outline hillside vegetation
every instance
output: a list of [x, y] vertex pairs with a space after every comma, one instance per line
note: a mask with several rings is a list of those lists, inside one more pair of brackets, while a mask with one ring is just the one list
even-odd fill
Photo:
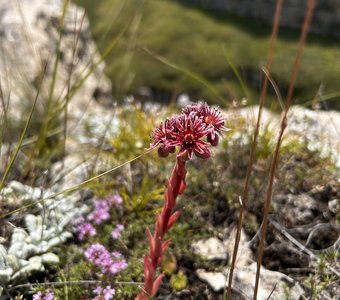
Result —
[[[107, 72], [113, 82], [116, 96], [137, 91], [140, 86], [147, 86], [158, 92], [155, 98], [169, 98], [180, 93], [188, 93], [194, 97], [205, 97], [212, 102], [223, 102], [205, 86], [180, 71], [160, 62], [155, 56], [160, 56], [169, 62], [208, 81], [215, 90], [227, 101], [247, 98], [249, 103], [256, 103], [263, 72], [261, 70], [265, 63], [271, 29], [270, 27], [247, 20], [224, 14], [217, 15], [211, 12], [184, 6], [174, 1], [139, 1], [101, 0], [100, 5], [90, 0], [75, 0], [77, 4], [84, 6], [90, 19], [93, 35], [101, 51], [121, 32], [126, 30], [124, 37], [106, 60], [108, 65]], [[295, 92], [296, 100], [300, 103], [311, 105], [311, 100], [326, 100], [325, 108], [336, 107], [339, 97], [338, 79], [340, 75], [340, 51], [337, 41], [319, 36], [309, 36], [302, 60], [302, 65]], [[273, 77], [284, 96], [288, 85], [299, 31], [280, 29], [272, 70]], [[245, 81], [248, 89], [242, 89], [231, 67], [230, 63], [236, 67]], [[275, 98], [273, 90], [270, 95]], [[144, 50], [149, 49], [152, 55]]]

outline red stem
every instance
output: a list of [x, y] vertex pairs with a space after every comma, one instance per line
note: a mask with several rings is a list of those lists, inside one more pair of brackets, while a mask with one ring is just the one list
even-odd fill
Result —
[[170, 241], [164, 241], [164, 236], [179, 216], [180, 212], [172, 213], [176, 205], [176, 200], [177, 196], [183, 193], [185, 188], [185, 179], [186, 173], [185, 162], [177, 157], [170, 179], [167, 184], [164, 194], [165, 199], [163, 208], [161, 214], [156, 214], [155, 231], [153, 237], [149, 231], [148, 235], [150, 246], [150, 251], [149, 255], [146, 255], [144, 259], [144, 289], [137, 295], [136, 300], [146, 300], [152, 298], [156, 293], [163, 277], [163, 273], [156, 277], [156, 271], [160, 264], [164, 253]]

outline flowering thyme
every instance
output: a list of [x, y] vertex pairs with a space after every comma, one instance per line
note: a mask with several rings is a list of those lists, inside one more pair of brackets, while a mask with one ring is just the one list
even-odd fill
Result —
[[83, 241], [84, 240], [86, 236], [95, 236], [96, 234], [96, 230], [91, 223], [82, 223], [77, 226], [78, 235], [78, 239], [81, 241]]
[[52, 291], [46, 290], [44, 294], [43, 292], [39, 291], [35, 294], [34, 294], [32, 299], [35, 300], [53, 300], [54, 298], [54, 293]]
[[110, 253], [102, 244], [97, 243], [91, 245], [86, 249], [85, 254], [86, 258], [96, 266], [100, 267], [102, 273], [107, 274], [111, 274], [113, 275], [126, 268], [127, 266], [125, 259], [121, 258], [121, 255], [117, 252]]
[[92, 292], [94, 292], [98, 295], [96, 297], [91, 300], [108, 300], [112, 299], [115, 294], [115, 289], [111, 288], [111, 287], [109, 284], [104, 290], [103, 288], [99, 286]]
[[122, 197], [119, 194], [115, 193], [115, 194], [108, 198], [108, 201], [112, 203], [117, 209], [123, 201]]
[[121, 224], [117, 224], [115, 228], [111, 233], [111, 235], [113, 239], [117, 239], [121, 236], [121, 232], [124, 230], [124, 226]]
[[88, 222], [89, 221], [93, 221], [96, 224], [98, 225], [110, 219], [110, 204], [108, 200], [96, 200], [94, 203], [94, 211], [90, 213], [87, 217]]

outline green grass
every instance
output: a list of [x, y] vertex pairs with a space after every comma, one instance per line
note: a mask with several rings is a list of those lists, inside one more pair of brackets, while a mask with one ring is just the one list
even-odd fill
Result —
[[[144, 48], [174, 64], [207, 80], [225, 100], [227, 105], [233, 98], [240, 99], [246, 95], [224, 54], [223, 46], [230, 60], [235, 65], [250, 88], [250, 103], [256, 103], [260, 87], [261, 69], [265, 64], [271, 28], [251, 21], [224, 14], [217, 14], [190, 7], [186, 7], [175, 1], [157, 0], [138, 1], [104, 0], [97, 2], [90, 0], [76, 0], [75, 2], [85, 7], [90, 20], [94, 37], [101, 52], [105, 48], [110, 38], [120, 32], [124, 26], [129, 26], [129, 31], [108, 57], [106, 61], [108, 65], [107, 73], [113, 82], [116, 97], [128, 92], [134, 92], [141, 86], [147, 86], [172, 95], [185, 92], [197, 97], [204, 97], [211, 102], [216, 102], [216, 96], [208, 89], [183, 73], [164, 64], [146, 52]], [[314, 97], [322, 83], [324, 96], [339, 90], [337, 80], [340, 75], [340, 49], [335, 40], [310, 35], [304, 54], [295, 94], [300, 103], [305, 103]], [[273, 66], [273, 76], [284, 95], [289, 82], [299, 32], [290, 30], [281, 30], [277, 44]], [[332, 98], [328, 103], [334, 106], [338, 99]]]

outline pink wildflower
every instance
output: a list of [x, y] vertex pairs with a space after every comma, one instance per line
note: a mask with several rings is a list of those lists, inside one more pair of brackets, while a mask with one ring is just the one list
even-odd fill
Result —
[[117, 251], [114, 251], [111, 253], [112, 257], [117, 258], [121, 258], [122, 256], [122, 254], [121, 253]]
[[126, 260], [124, 259], [120, 259], [122, 260], [117, 260], [113, 262], [112, 263], [109, 267], [109, 272], [114, 275], [115, 274], [121, 271], [122, 270], [123, 270], [128, 266]]
[[96, 265], [101, 266], [107, 266], [111, 264], [112, 262], [110, 254], [106, 248], [102, 245], [98, 243], [90, 245], [87, 249], [86, 248], [85, 255], [89, 261]]
[[43, 293], [40, 291], [33, 295], [33, 300], [53, 300], [54, 298], [54, 293], [52, 291], [46, 290], [45, 293]]
[[120, 205], [121, 203], [122, 205], [123, 200], [121, 196], [119, 194], [115, 193], [114, 195], [109, 198], [109, 200], [117, 209]]
[[109, 219], [110, 219], [110, 215], [109, 211], [110, 209], [110, 205], [109, 201], [105, 200], [96, 200], [94, 204], [94, 211], [90, 213], [87, 217], [88, 222], [89, 221], [93, 221], [98, 225]]
[[111, 235], [113, 239], [117, 239], [121, 236], [121, 232], [124, 230], [124, 226], [122, 224], [119, 224], [115, 226], [117, 227], [111, 232]]
[[90, 236], [95, 236], [96, 234], [96, 230], [92, 225], [91, 223], [82, 223], [84, 224], [79, 224], [77, 228], [78, 230], [78, 239], [81, 241], [83, 241], [85, 237], [85, 236], [89, 235]]
[[187, 158], [192, 159], [194, 153], [201, 158], [208, 158], [211, 154], [209, 148], [209, 144], [203, 141], [202, 138], [206, 136], [210, 132], [210, 128], [205, 125], [200, 118], [193, 113], [188, 116], [183, 115], [177, 118], [176, 123], [177, 131], [179, 131], [175, 133], [175, 139], [170, 143], [174, 146], [181, 146], [177, 156], [183, 158]]
[[206, 103], [199, 103], [186, 107], [180, 116], [174, 116], [168, 120], [153, 132], [153, 142], [150, 147], [150, 149], [158, 147], [158, 153], [161, 157], [165, 157], [170, 153], [175, 151], [177, 146], [180, 148], [176, 158], [176, 162], [164, 192], [164, 205], [160, 214], [156, 214], [155, 230], [153, 234], [147, 229], [147, 235], [150, 246], [149, 254], [144, 256], [144, 286], [135, 299], [138, 300], [146, 300], [155, 296], [164, 277], [163, 273], [158, 274], [157, 270], [160, 265], [165, 252], [169, 245], [170, 240], [164, 240], [164, 236], [177, 220], [181, 214], [182, 210], [176, 210], [176, 198], [185, 191], [186, 161], [192, 159], [194, 154], [199, 157], [205, 159], [211, 157], [210, 146], [217, 146], [218, 142], [218, 136], [223, 130], [227, 130], [224, 126], [224, 120], [220, 111], [216, 108], [210, 108]]
[[221, 112], [218, 108], [212, 108], [205, 103], [197, 103], [199, 104], [194, 104], [187, 107], [183, 110], [183, 114], [188, 116], [193, 113], [203, 120], [201, 121], [211, 128], [210, 132], [207, 136], [207, 141], [213, 146], [217, 146], [219, 139], [217, 134], [221, 134], [221, 131], [229, 130], [224, 126], [224, 119]]
[[109, 284], [104, 290], [102, 287], [98, 286], [94, 291], [97, 295], [93, 300], [108, 300], [112, 299], [115, 294], [115, 289], [111, 288], [111, 287]]
[[125, 260], [120, 258], [122, 256], [117, 254], [119, 252], [115, 252], [114, 251], [115, 255], [111, 255], [107, 249], [102, 245], [98, 243], [97, 244], [93, 244], [86, 249], [85, 254], [85, 255], [89, 261], [93, 263], [95, 265], [101, 267], [101, 271], [106, 274], [108, 273], [115, 274], [124, 269], [128, 266]]
[[218, 108], [211, 108], [205, 103], [198, 103], [189, 106], [184, 109], [181, 115], [176, 115], [169, 119], [168, 119], [155, 130], [152, 135], [153, 141], [149, 149], [152, 149], [158, 147], [158, 153], [160, 157], [165, 157], [171, 153], [175, 152], [175, 149], [178, 145], [180, 148], [177, 156], [183, 159], [183, 160], [192, 159], [194, 154], [199, 157], [205, 159], [211, 157], [210, 146], [217, 146], [219, 141], [218, 134], [227, 129], [224, 125], [224, 119]]
[[173, 136], [174, 131], [173, 124], [173, 120], [171, 119], [167, 119], [164, 124], [162, 123], [158, 129], [157, 127], [153, 133], [153, 142], [149, 149], [152, 149], [160, 145], [159, 149], [158, 147], [158, 153], [160, 157], [165, 157], [169, 155], [169, 153], [174, 153], [175, 151], [175, 146], [171, 145], [170, 144], [171, 141]]

